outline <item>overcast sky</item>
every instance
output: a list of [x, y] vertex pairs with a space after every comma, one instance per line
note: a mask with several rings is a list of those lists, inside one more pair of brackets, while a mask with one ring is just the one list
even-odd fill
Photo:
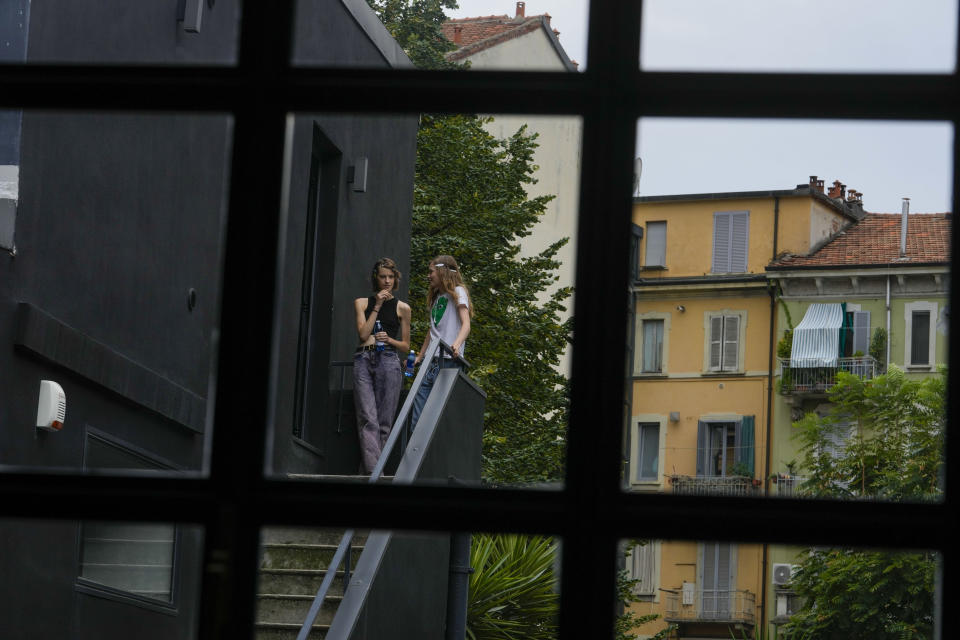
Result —
[[[793, 188], [815, 173], [830, 184], [836, 179], [863, 193], [865, 209], [876, 212], [899, 212], [902, 197], [911, 197], [911, 211], [936, 212], [952, 210], [950, 197], [952, 126], [948, 123], [929, 123], [769, 120], [757, 121], [648, 119], [638, 125], [638, 154], [644, 160], [639, 192], [648, 195]], [[953, 71], [956, 44], [957, 0], [723, 0], [647, 0], [644, 5], [641, 56], [643, 67], [649, 70], [880, 72], [947, 73]], [[568, 56], [586, 66], [587, 2], [583, 0], [526, 0], [526, 15], [549, 13]], [[516, 13], [514, 0], [460, 0], [460, 9], [451, 14], [455, 17]], [[824, 94], [829, 95], [829, 84], [825, 79]]]

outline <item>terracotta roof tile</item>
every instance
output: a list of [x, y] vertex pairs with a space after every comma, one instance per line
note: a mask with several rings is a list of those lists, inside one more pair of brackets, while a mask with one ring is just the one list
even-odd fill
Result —
[[[455, 60], [461, 59], [494, 45], [520, 36], [535, 30], [544, 22], [544, 18], [549, 19], [549, 14], [513, 18], [506, 15], [463, 18], [449, 20], [442, 25], [442, 31], [445, 37], [459, 46], [457, 50], [447, 55], [448, 59]], [[459, 28], [459, 36], [454, 35]]]
[[768, 265], [775, 268], [804, 267], [860, 266], [898, 264], [948, 263], [950, 259], [950, 241], [951, 213], [909, 214], [906, 255], [903, 259], [899, 256], [901, 214], [867, 213], [863, 220], [853, 224], [810, 255], [804, 256], [786, 255]]

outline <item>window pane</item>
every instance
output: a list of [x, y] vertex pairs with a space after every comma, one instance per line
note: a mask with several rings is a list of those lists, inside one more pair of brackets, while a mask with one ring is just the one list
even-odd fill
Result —
[[[680, 638], [731, 637], [735, 638], [808, 637], [814, 628], [847, 637], [883, 637], [888, 629], [909, 628], [920, 637], [934, 637], [935, 620], [941, 615], [935, 595], [935, 586], [940, 568], [940, 555], [931, 551], [898, 551], [858, 548], [805, 547], [701, 541], [650, 540], [640, 538], [621, 541], [621, 571], [618, 578], [618, 593], [625, 594], [622, 613], [618, 617], [618, 628], [629, 636], [650, 637], [667, 629]], [[853, 609], [861, 613], [851, 617]]]
[[240, 3], [236, 0], [180, 0], [176, 2], [155, 2], [133, 3], [108, 0], [80, 3], [32, 2], [28, 0], [6, 0], [0, 9], [0, 63], [64, 63], [176, 65], [230, 65], [236, 62], [240, 12]]
[[465, 0], [451, 8], [439, 2], [409, 4], [378, 0], [338, 0], [333, 3], [320, 3], [313, 0], [298, 0], [293, 63], [300, 66], [377, 67], [436, 69], [545, 71], [572, 73], [585, 68], [588, 2], [584, 0], [554, 4], [516, 2], [494, 6], [479, 0]]
[[[397, 433], [384, 469], [399, 482], [447, 482], [451, 475], [468, 484], [558, 487], [563, 478], [574, 254], [572, 242], [577, 222], [580, 137], [580, 119], [539, 116], [383, 115], [294, 114], [289, 125], [288, 207], [282, 252], [276, 395], [270, 473], [322, 480], [363, 480], [374, 470], [392, 432]], [[410, 352], [422, 359], [440, 341], [460, 347], [469, 367], [461, 368], [444, 356], [442, 372], [431, 357], [404, 376]], [[385, 349], [377, 352], [375, 322], [383, 324]], [[439, 280], [430, 285], [431, 263]]]
[[857, 0], [840, 3], [818, 0], [800, 3], [741, 0], [720, 4], [706, 0], [646, 0], [643, 4], [643, 18], [641, 28], [641, 66], [646, 71], [706, 71], [871, 72], [948, 73], [954, 70], [957, 15], [957, 2], [924, 3], [920, 6], [897, 0], [877, 2]]
[[4, 258], [0, 267], [0, 298], [4, 301], [0, 334], [9, 347], [0, 358], [0, 407], [16, 429], [3, 430], [0, 463], [16, 467], [127, 471], [145, 468], [134, 461], [149, 460], [151, 469], [197, 471], [202, 464], [211, 368], [218, 324], [222, 233], [226, 215], [227, 163], [231, 141], [231, 119], [225, 115], [174, 114], [162, 115], [27, 111], [7, 112], [6, 151], [0, 176], [0, 245]]
[[174, 556], [176, 529], [173, 524], [97, 522], [83, 523], [82, 532], [80, 578], [140, 597], [170, 603], [172, 599]]
[[143, 638], [149, 640], [198, 637], [204, 534], [202, 526], [168, 522], [149, 523], [18, 519], [0, 519], [0, 537], [4, 542], [4, 553], [1, 561], [5, 583], [4, 600], [9, 611], [19, 612], [0, 619], [0, 636], [7, 638], [25, 637], [46, 638]]
[[[350, 531], [349, 542], [344, 541], [344, 530], [266, 527], [261, 534], [261, 562], [257, 595], [256, 629], [258, 634], [295, 634], [306, 622], [311, 605], [327, 579], [331, 582], [311, 624], [315, 632], [341, 638], [362, 615], [368, 637], [412, 637], [462, 623], [469, 631], [467, 637], [494, 637], [505, 630], [524, 638], [556, 631], [559, 611], [560, 540], [551, 537], [510, 534], [450, 533], [374, 530]], [[458, 592], [448, 582], [459, 578], [465, 582], [465, 621], [448, 618], [448, 593]], [[454, 572], [454, 568], [469, 566], [472, 572]]]
[[[941, 501], [946, 383], [938, 368], [947, 363], [948, 288], [950, 264], [950, 201], [952, 128], [944, 123], [769, 121], [651, 119], [640, 122], [638, 152], [643, 170], [631, 222], [646, 229], [651, 222], [667, 223], [666, 270], [643, 270], [633, 282], [633, 368], [628, 396], [624, 483], [631, 490], [726, 496], [778, 496], [887, 501]], [[641, 423], [661, 424], [660, 475], [645, 479]], [[803, 164], [856, 174], [859, 189], [813, 176], [787, 182]], [[662, 323], [662, 376], [647, 376], [653, 321]], [[829, 151], [839, 139], [845, 151], [840, 161]], [[734, 252], [745, 257], [736, 268], [731, 267]]]

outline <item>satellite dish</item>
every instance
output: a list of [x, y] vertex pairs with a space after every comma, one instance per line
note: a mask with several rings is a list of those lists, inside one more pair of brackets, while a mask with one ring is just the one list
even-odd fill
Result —
[[642, 160], [639, 156], [635, 160], [633, 178], [633, 192], [635, 195], [639, 195], [639, 188], [640, 178], [642, 171]]

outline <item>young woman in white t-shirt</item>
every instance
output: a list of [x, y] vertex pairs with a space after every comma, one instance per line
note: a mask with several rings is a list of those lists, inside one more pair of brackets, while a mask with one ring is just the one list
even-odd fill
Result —
[[[439, 255], [429, 263], [427, 303], [429, 310], [429, 329], [416, 360], [416, 365], [420, 365], [424, 356], [432, 342], [439, 339], [451, 346], [456, 356], [464, 356], [466, 343], [471, 327], [471, 318], [474, 312], [467, 287], [464, 282], [460, 269], [455, 259], [448, 255]], [[416, 425], [433, 385], [440, 368], [457, 367], [462, 366], [456, 357], [452, 358], [447, 354], [438, 354], [438, 357], [428, 364], [429, 368], [413, 402], [411, 420], [412, 425]]]

